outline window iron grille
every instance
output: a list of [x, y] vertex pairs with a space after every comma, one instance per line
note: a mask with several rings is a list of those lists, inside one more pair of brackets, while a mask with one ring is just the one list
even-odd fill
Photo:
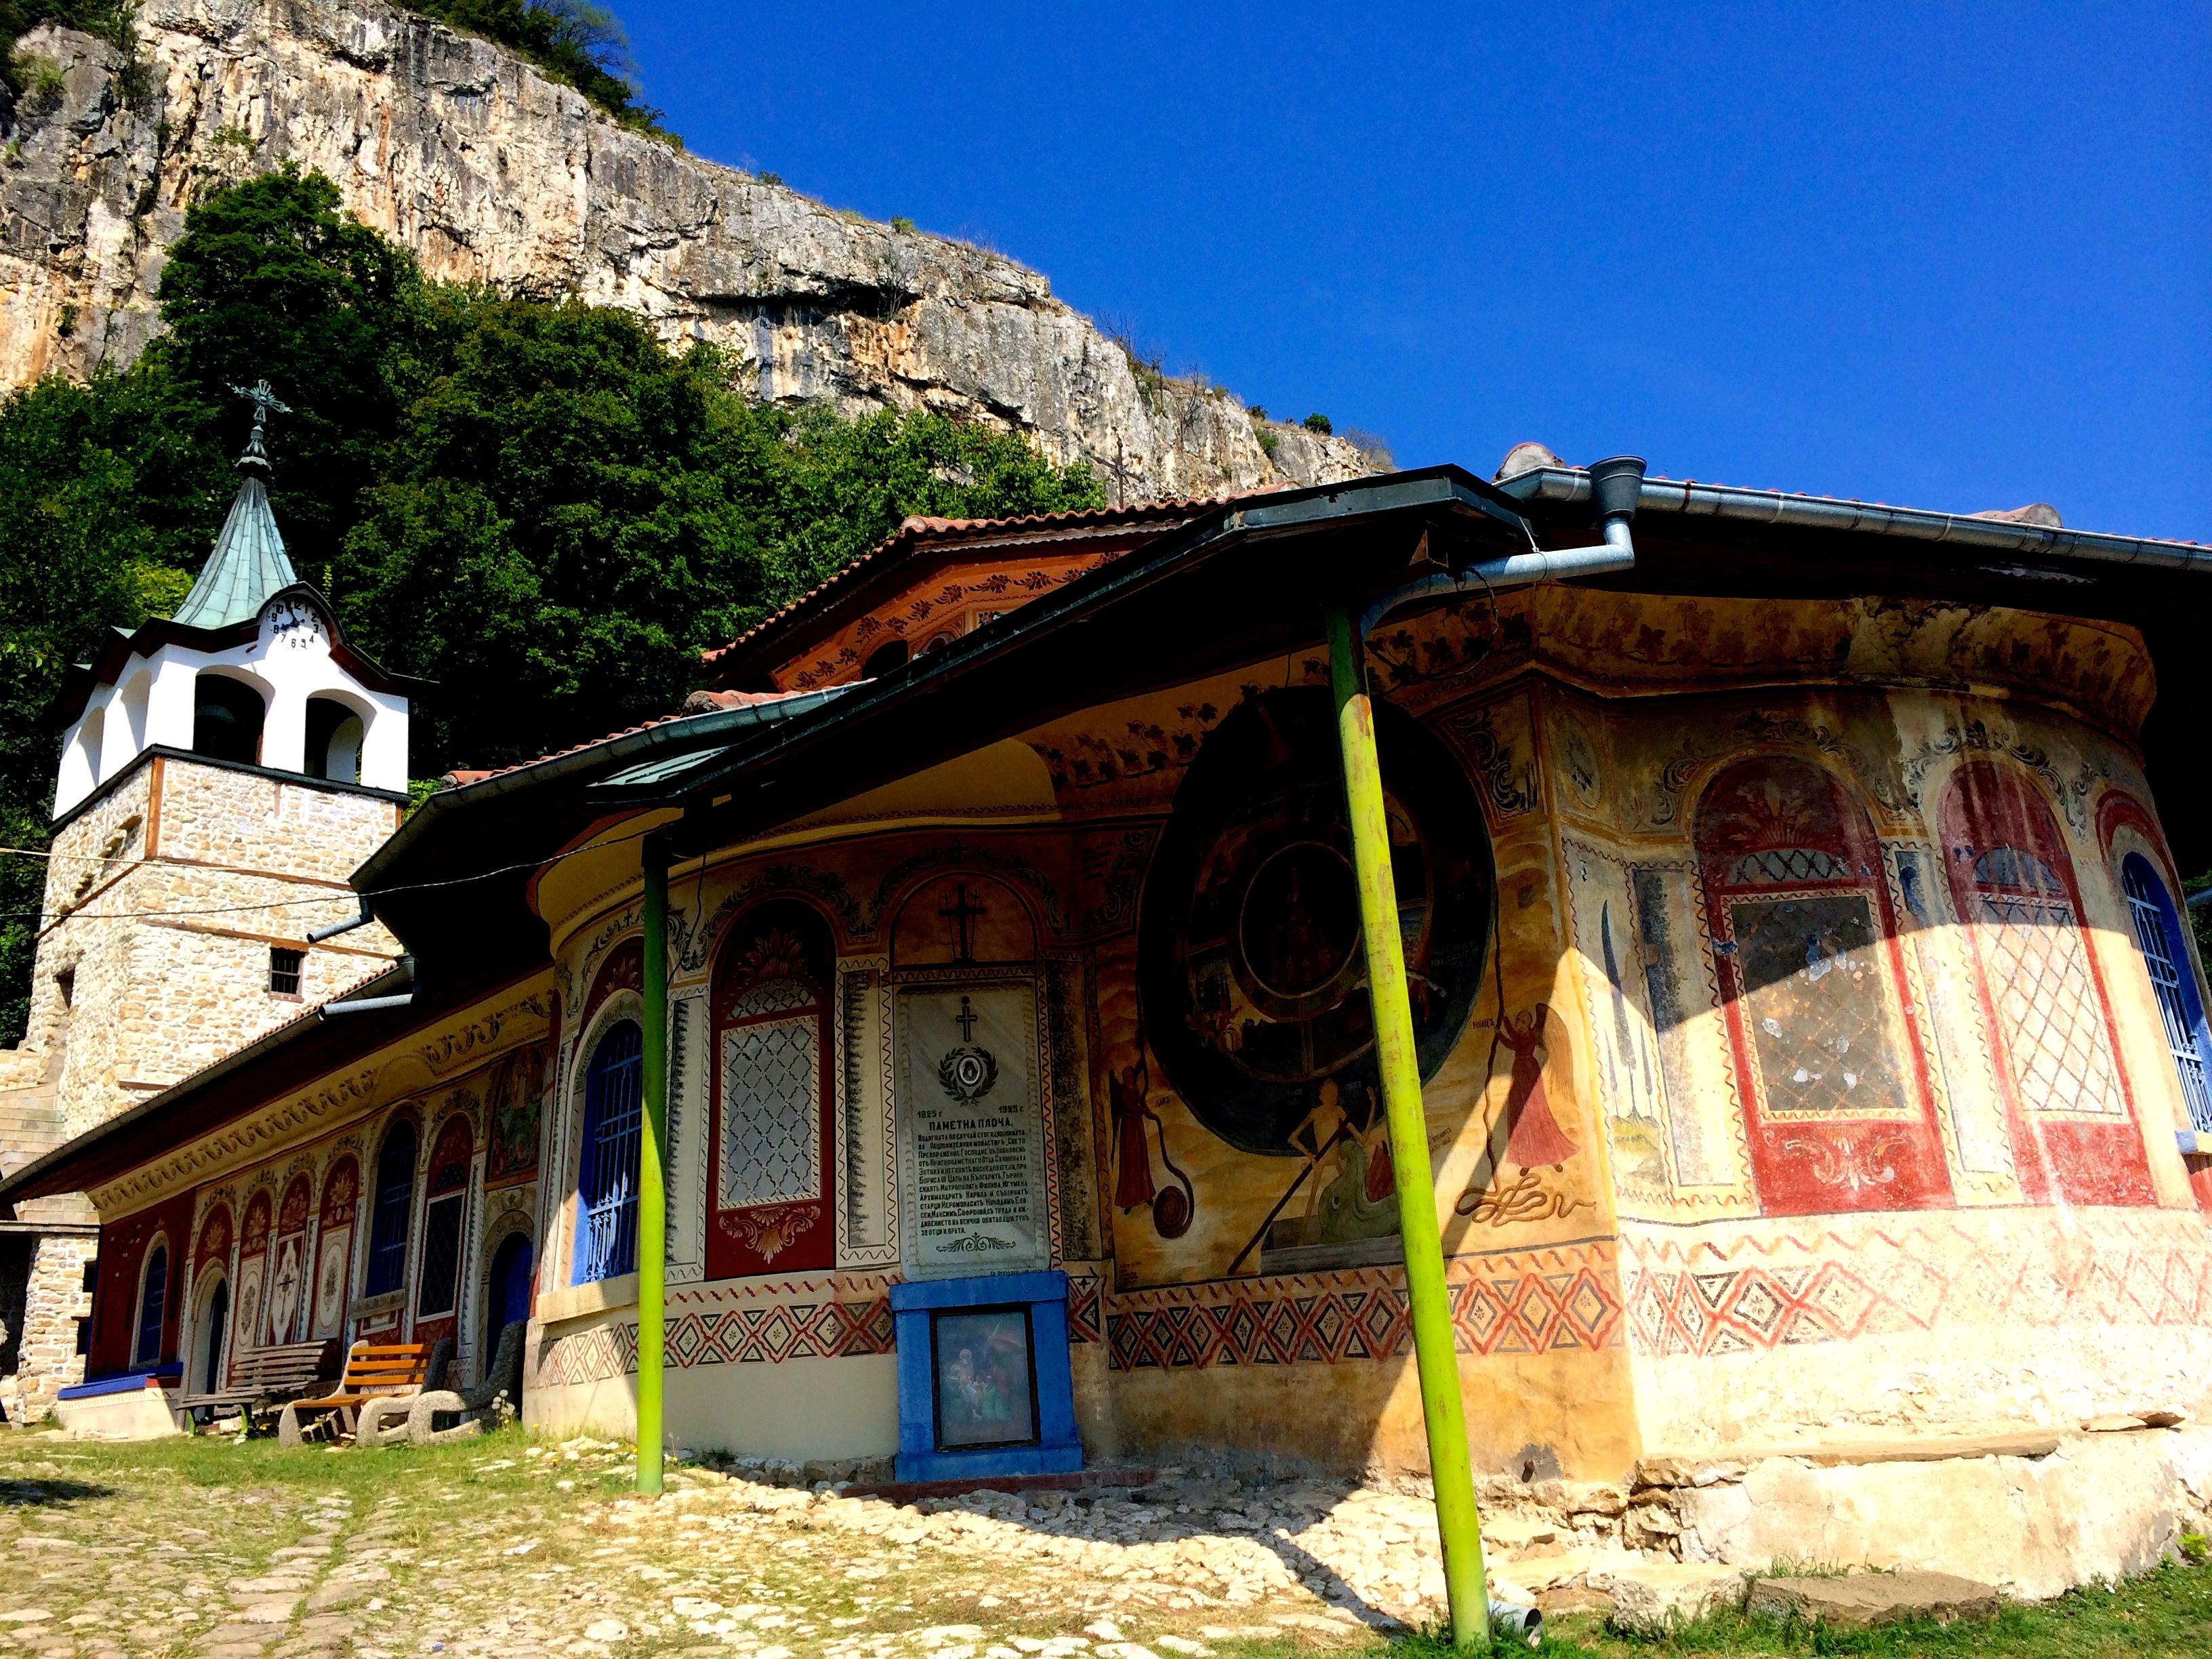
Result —
[[149, 1366], [159, 1361], [165, 1307], [167, 1267], [167, 1247], [158, 1246], [151, 1253], [145, 1269], [133, 1364]]
[[378, 1159], [374, 1202], [363, 1295], [374, 1297], [399, 1289], [404, 1280], [408, 1241], [408, 1226], [413, 1192], [416, 1138], [413, 1125], [404, 1121], [392, 1127]]
[[2181, 939], [2179, 918], [2164, 884], [2140, 854], [2130, 854], [2123, 865], [2123, 884], [2142, 955], [2160, 1010], [2166, 1036], [2192, 1124], [2199, 1133], [2212, 1133], [2212, 1079], [2208, 1079], [2207, 1051], [2212, 1048], [2207, 1032], [2204, 1014]]
[[270, 953], [269, 991], [277, 994], [295, 995], [301, 993], [305, 951], [281, 947], [271, 947]]
[[432, 1200], [426, 1208], [425, 1237], [416, 1311], [418, 1320], [441, 1316], [453, 1312], [459, 1273], [465, 1194], [455, 1192]]
[[594, 1052], [586, 1073], [584, 1143], [579, 1184], [579, 1219], [573, 1283], [580, 1284], [617, 1277], [635, 1271], [636, 1261], [637, 1188], [642, 1134], [642, 1030], [635, 1022], [623, 1021], [608, 1030]]

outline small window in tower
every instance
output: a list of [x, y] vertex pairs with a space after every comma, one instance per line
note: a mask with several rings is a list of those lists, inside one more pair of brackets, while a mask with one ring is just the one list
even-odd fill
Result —
[[90, 1330], [91, 1322], [89, 1317], [80, 1317], [75, 1320], [75, 1353], [81, 1358], [88, 1354], [90, 1345]]
[[98, 1264], [97, 1257], [83, 1263], [82, 1289], [84, 1293], [90, 1294], [94, 1291], [97, 1279]]
[[58, 996], [62, 1007], [66, 1010], [73, 1006], [74, 991], [74, 968], [60, 971], [54, 976]]
[[304, 951], [283, 947], [272, 947], [270, 955], [269, 989], [273, 994], [298, 995], [301, 992]]

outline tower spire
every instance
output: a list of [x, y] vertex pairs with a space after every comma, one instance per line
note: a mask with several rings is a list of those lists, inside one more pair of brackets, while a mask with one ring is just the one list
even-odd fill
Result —
[[246, 447], [235, 465], [246, 471], [234, 501], [207, 562], [173, 620], [200, 628], [225, 628], [256, 616], [272, 595], [299, 582], [269, 504], [264, 481], [270, 466], [264, 439], [267, 415], [290, 412], [263, 377], [253, 387], [234, 386], [232, 390], [254, 405], [253, 423]]

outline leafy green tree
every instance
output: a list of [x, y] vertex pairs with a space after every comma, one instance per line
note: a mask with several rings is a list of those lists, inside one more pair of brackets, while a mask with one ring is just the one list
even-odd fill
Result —
[[374, 478], [378, 452], [395, 428], [401, 360], [416, 343], [423, 285], [412, 255], [343, 212], [336, 185], [326, 177], [291, 165], [213, 193], [192, 207], [163, 270], [157, 293], [166, 333], [154, 346], [149, 372], [173, 383], [177, 398], [195, 403], [191, 428], [234, 456], [248, 427], [249, 411], [230, 390], [266, 375], [293, 412], [279, 420], [282, 465], [271, 478], [272, 501], [290, 545], [309, 555], [333, 547], [351, 524], [360, 494]]
[[[0, 846], [43, 849], [59, 747], [53, 699], [68, 665], [94, 653], [112, 627], [128, 628], [180, 602], [190, 583], [172, 526], [178, 518], [205, 520], [214, 505], [190, 450], [172, 423], [177, 412], [159, 376], [103, 374], [82, 386], [51, 376], [0, 404]], [[43, 860], [0, 857], [0, 1040], [12, 1041], [21, 1032], [45, 871]]]
[[477, 289], [433, 289], [416, 384], [333, 580], [348, 635], [392, 667], [433, 679], [416, 741], [417, 763], [503, 764], [672, 708], [699, 676], [698, 651], [725, 641], [883, 538], [909, 512], [977, 516], [1094, 505], [1102, 497], [1087, 471], [1052, 467], [1020, 440], [927, 415], [844, 420], [823, 411], [795, 415], [750, 405], [733, 389], [725, 358], [709, 347], [672, 356], [632, 315], [579, 304], [505, 301]]
[[[723, 355], [705, 346], [672, 355], [629, 313], [425, 281], [410, 255], [344, 216], [330, 180], [290, 168], [215, 191], [190, 211], [158, 290], [166, 331], [131, 368], [76, 385], [54, 376], [0, 400], [0, 846], [41, 848], [62, 735], [56, 696], [68, 665], [95, 652], [106, 631], [173, 610], [204, 557], [234, 491], [248, 413], [229, 389], [266, 375], [293, 412], [271, 423], [272, 499], [296, 568], [331, 595], [351, 641], [392, 669], [434, 681], [416, 696], [415, 771], [518, 761], [673, 708], [700, 675], [699, 650], [725, 641], [888, 535], [907, 513], [985, 518], [1098, 505], [1103, 495], [1086, 470], [1050, 465], [1018, 438], [926, 414], [845, 417], [752, 405]], [[39, 860], [0, 857], [0, 1044], [21, 1036], [44, 871]]]

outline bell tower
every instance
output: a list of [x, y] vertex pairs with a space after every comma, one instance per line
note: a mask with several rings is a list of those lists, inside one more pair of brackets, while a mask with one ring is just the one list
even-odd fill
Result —
[[[347, 877], [395, 830], [407, 803], [407, 684], [347, 645], [328, 600], [297, 577], [268, 501], [267, 421], [288, 411], [264, 382], [236, 389], [255, 409], [237, 494], [205, 565], [177, 613], [112, 635], [92, 661], [72, 669], [62, 694], [70, 720], [64, 738], [27, 1029], [19, 1048], [0, 1052], [0, 1169], [13, 1171], [380, 970], [398, 951], [390, 934], [374, 924], [320, 945], [308, 936], [356, 908]], [[88, 1312], [93, 1213], [80, 1197], [30, 1202], [0, 1224], [0, 1404], [19, 1422], [41, 1416], [54, 1391], [81, 1374], [76, 1325]]]

